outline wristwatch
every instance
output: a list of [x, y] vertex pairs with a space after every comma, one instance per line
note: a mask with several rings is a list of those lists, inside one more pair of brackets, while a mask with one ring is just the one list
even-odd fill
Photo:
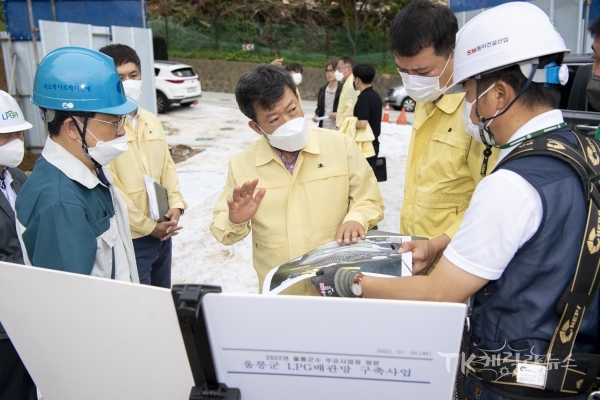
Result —
[[183, 215], [185, 211], [183, 208], [179, 208], [180, 210], [181, 215]]
[[362, 298], [363, 296], [363, 290], [361, 284], [362, 278], [365, 276], [360, 272], [355, 275], [353, 279], [353, 283], [351, 287], [353, 293], [355, 297], [359, 297]]

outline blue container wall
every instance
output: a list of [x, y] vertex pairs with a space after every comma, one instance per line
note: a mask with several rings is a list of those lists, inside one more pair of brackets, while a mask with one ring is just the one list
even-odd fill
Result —
[[[88, 24], [99, 26], [108, 26], [143, 27], [146, 11], [146, 2], [143, 0], [143, 13], [142, 9], [142, 2], [138, 0], [101, 0], [67, 1], [55, 0], [56, 20], [60, 22], [68, 22]], [[31, 40], [29, 17], [26, 0], [4, 0], [3, 4], [7, 31], [9, 32], [13, 40]], [[39, 20], [53, 21], [51, 4], [50, 0], [32, 0], [34, 23], [37, 28]], [[39, 32], [36, 37], [39, 41]]]

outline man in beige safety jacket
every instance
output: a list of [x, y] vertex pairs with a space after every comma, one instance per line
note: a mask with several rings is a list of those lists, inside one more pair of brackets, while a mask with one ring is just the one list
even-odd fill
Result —
[[[269, 270], [326, 243], [336, 240], [340, 243], [355, 242], [382, 219], [384, 207], [378, 184], [372, 170], [354, 141], [345, 135], [318, 128], [309, 128], [297, 96], [294, 81], [284, 69], [273, 65], [261, 65], [242, 76], [236, 88], [236, 99], [241, 110], [251, 120], [248, 124], [261, 138], [231, 160], [226, 186], [215, 206], [211, 228], [213, 234], [222, 244], [232, 244], [244, 238], [252, 230], [253, 263], [258, 275], [260, 288]], [[290, 288], [288, 294], [318, 294], [306, 279]]]
[[353, 68], [356, 61], [351, 57], [342, 57], [338, 62], [335, 74], [336, 79], [343, 84], [342, 91], [341, 89], [336, 116], [336, 126], [338, 130], [341, 127], [346, 119], [354, 116], [354, 107], [357, 101], [358, 96], [360, 92], [354, 88], [353, 81], [354, 83]]
[[[162, 124], [154, 114], [139, 107], [130, 114], [124, 127], [126, 134], [128, 148], [123, 155], [111, 162], [108, 167], [113, 174], [116, 186], [128, 207], [129, 223], [134, 247], [140, 283], [154, 286], [171, 288], [172, 241], [171, 237], [177, 235], [180, 229], [179, 220], [187, 205], [180, 190], [180, 185], [175, 165], [170, 154]], [[114, 61], [127, 96], [137, 101], [142, 97], [142, 79], [141, 62], [135, 50], [127, 45], [113, 44], [99, 50], [111, 57]], [[167, 191], [169, 207], [161, 223], [151, 218], [149, 199], [146, 189], [145, 176], [161, 184]]]
[[[455, 37], [458, 30], [457, 19], [448, 7], [429, 0], [416, 0], [396, 15], [390, 30], [390, 44], [394, 53], [397, 67], [409, 96], [417, 101], [407, 162], [403, 201], [400, 222], [400, 232], [408, 235], [428, 237], [428, 241], [416, 241], [403, 243], [401, 251], [413, 251], [413, 273], [419, 272], [439, 258], [459, 227], [477, 184], [494, 167], [498, 154], [497, 149], [493, 153], [482, 144], [478, 132], [470, 133], [466, 131], [463, 122], [464, 93], [449, 94], [444, 90], [452, 84]], [[484, 168], [484, 154], [486, 149], [490, 155]]]

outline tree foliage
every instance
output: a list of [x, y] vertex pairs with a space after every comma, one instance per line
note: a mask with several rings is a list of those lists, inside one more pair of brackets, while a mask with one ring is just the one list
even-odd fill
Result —
[[[273, 33], [273, 24], [300, 25], [325, 29], [327, 54], [329, 56], [329, 30], [333, 27], [344, 27], [347, 39], [351, 46], [353, 55], [357, 53], [357, 42], [364, 31], [382, 32], [383, 36], [387, 37], [387, 31], [392, 20], [398, 11], [413, 0], [148, 0], [148, 14], [152, 17], [159, 17], [165, 21], [165, 29], [168, 33], [168, 20], [172, 20], [185, 24], [199, 24], [210, 29], [214, 42], [214, 50], [219, 50], [220, 25], [225, 18], [247, 21], [252, 24], [263, 24], [267, 26], [263, 36], [263, 44], [271, 49], [272, 54], [277, 51]], [[384, 55], [387, 50], [387, 39], [384, 39], [381, 44]]]
[[224, 18], [230, 16], [263, 22], [290, 24], [304, 24], [310, 26], [333, 26], [342, 23], [349, 25], [354, 32], [359, 32], [365, 29], [379, 27], [383, 21], [389, 20], [388, 16], [393, 15], [413, 0], [148, 0], [148, 12], [150, 16], [168, 17], [179, 21], [183, 21], [205, 17], [218, 18]]

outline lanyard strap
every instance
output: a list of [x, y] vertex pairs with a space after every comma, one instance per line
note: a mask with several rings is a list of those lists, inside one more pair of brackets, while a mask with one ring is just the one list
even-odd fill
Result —
[[501, 149], [506, 149], [517, 145], [523, 142], [534, 138], [544, 134], [548, 133], [567, 127], [567, 123], [564, 122], [557, 124], [531, 133], [507, 143], [501, 146], [495, 146]]

